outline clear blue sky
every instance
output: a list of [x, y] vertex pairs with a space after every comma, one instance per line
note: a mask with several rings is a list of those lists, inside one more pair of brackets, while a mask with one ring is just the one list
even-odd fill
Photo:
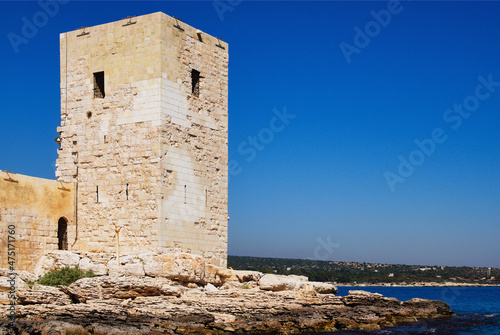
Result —
[[[500, 6], [499, 2], [403, 2], [398, 6], [384, 2], [290, 2], [238, 1], [170, 2], [71, 1], [61, 6], [45, 24], [39, 2], [2, 2], [0, 26], [0, 58], [3, 78], [0, 82], [2, 109], [0, 123], [0, 169], [39, 177], [54, 178], [57, 145], [54, 140], [60, 119], [59, 82], [59, 33], [122, 19], [128, 16], [162, 11], [214, 36], [220, 36], [230, 44], [229, 151], [232, 165], [229, 189], [229, 254], [243, 255], [431, 265], [500, 266]], [[23, 36], [23, 16], [28, 21], [39, 20], [40, 29], [14, 48], [8, 37]], [[296, 117], [287, 119], [285, 124], [274, 116], [285, 112]], [[424, 140], [425, 151], [414, 142], [431, 138], [434, 144]]]

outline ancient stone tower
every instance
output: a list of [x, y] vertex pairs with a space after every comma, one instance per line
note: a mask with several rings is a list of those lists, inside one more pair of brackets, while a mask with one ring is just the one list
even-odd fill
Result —
[[56, 176], [62, 182], [76, 182], [76, 219], [73, 227], [67, 227], [72, 237], [68, 244], [70, 250], [97, 252], [115, 252], [118, 228], [120, 250], [129, 254], [163, 249], [190, 252], [204, 256], [214, 264], [225, 266], [227, 257], [228, 135], [228, 44], [162, 13], [155, 13], [61, 34], [60, 39], [61, 71], [61, 108], [60, 145]]

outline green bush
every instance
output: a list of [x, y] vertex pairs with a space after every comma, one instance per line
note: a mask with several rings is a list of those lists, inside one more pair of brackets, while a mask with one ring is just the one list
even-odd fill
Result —
[[67, 286], [81, 278], [90, 277], [94, 277], [95, 275], [92, 270], [84, 271], [75, 266], [76, 267], [64, 267], [59, 270], [54, 270], [47, 273], [38, 280], [38, 283], [42, 285], [53, 286], [63, 285]]

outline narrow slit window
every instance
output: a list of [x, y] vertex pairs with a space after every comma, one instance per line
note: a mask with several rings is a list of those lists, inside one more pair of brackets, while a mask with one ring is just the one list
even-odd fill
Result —
[[94, 73], [94, 98], [104, 98], [105, 96], [105, 80], [104, 71], [100, 72], [98, 72]]
[[197, 97], [199, 96], [200, 84], [200, 77], [201, 79], [200, 72], [198, 71], [193, 69], [191, 73], [192, 81], [192, 94]]
[[58, 240], [58, 249], [61, 250], [68, 250], [67, 226], [67, 220], [61, 217], [58, 221], [58, 230], [57, 234]]
[[96, 186], [96, 202], [99, 203], [99, 188], [100, 187]]

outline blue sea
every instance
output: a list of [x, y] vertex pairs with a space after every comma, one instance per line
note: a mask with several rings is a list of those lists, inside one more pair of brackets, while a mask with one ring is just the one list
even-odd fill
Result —
[[378, 331], [342, 331], [331, 334], [340, 335], [383, 335], [407, 335], [424, 334], [445, 335], [454, 334], [463, 335], [467, 334], [476, 335], [500, 335], [500, 287], [470, 287], [464, 288], [458, 287], [356, 287], [339, 287], [338, 296], [346, 296], [349, 290], [363, 290], [382, 294], [387, 297], [394, 297], [402, 301], [417, 298], [440, 300], [446, 302], [456, 314], [454, 317], [442, 320], [431, 320], [392, 328], [388, 328]]

